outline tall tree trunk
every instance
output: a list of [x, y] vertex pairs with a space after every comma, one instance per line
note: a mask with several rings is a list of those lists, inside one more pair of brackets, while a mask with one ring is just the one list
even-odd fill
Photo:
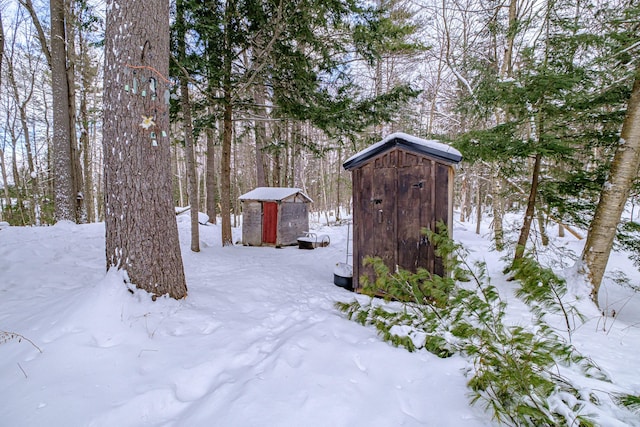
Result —
[[209, 222], [213, 224], [217, 224], [217, 195], [218, 193], [217, 188], [215, 152], [215, 144], [213, 132], [213, 129], [207, 126], [206, 133], [207, 148], [206, 159], [206, 212], [209, 217]]
[[2, 181], [4, 201], [4, 206], [0, 205], [0, 221], [4, 220], [4, 208], [11, 206], [11, 200], [9, 192], [9, 186], [8, 177], [5, 160], [4, 149], [0, 147], [0, 171], [2, 175]]
[[89, 45], [84, 32], [81, 28], [78, 32], [78, 38], [79, 52], [78, 56], [80, 67], [80, 79], [81, 87], [79, 116], [80, 128], [80, 135], [79, 148], [82, 162], [83, 190], [82, 188], [84, 205], [81, 213], [86, 214], [86, 222], [96, 222], [96, 209], [95, 202], [93, 157], [91, 140], [92, 128], [91, 130], [89, 111], [89, 94], [94, 92], [95, 82], [95, 73], [91, 61]]
[[541, 153], [536, 153], [533, 169], [530, 192], [523, 222], [520, 234], [516, 247], [514, 259], [514, 266], [517, 261], [523, 258], [532, 223], [534, 218], [535, 210], [535, 203], [537, 195], [542, 156]]
[[69, 148], [71, 157], [72, 189], [70, 191], [75, 203], [75, 221], [79, 223], [86, 222], [87, 218], [86, 207], [84, 201], [84, 194], [83, 174], [76, 132], [76, 110], [75, 67], [77, 57], [75, 50], [75, 28], [77, 20], [74, 10], [74, 0], [65, 0], [65, 13], [64, 17], [65, 21], [65, 52], [67, 65], [66, 69], [67, 81], [68, 110], [69, 120], [68, 124], [69, 128]]
[[232, 39], [233, 25], [235, 17], [235, 0], [227, 0], [226, 4], [225, 13], [224, 54], [224, 73], [223, 94], [224, 102], [223, 125], [223, 135], [221, 161], [221, 213], [222, 227], [221, 234], [222, 246], [229, 246], [233, 244], [232, 238], [231, 221], [231, 176], [231, 149], [233, 137], [233, 129], [232, 80], [232, 60], [233, 56], [232, 47]]
[[[475, 233], [479, 235], [481, 230], [482, 216], [483, 211], [482, 200], [482, 188], [480, 180], [476, 179], [476, 188], [477, 192], [476, 203], [477, 203], [476, 208], [476, 224]], [[497, 242], [496, 245], [497, 247]]]
[[86, 218], [88, 222], [95, 222], [95, 213], [93, 183], [93, 172], [92, 157], [90, 140], [90, 133], [88, 107], [88, 94], [91, 90], [93, 81], [89, 71], [90, 66], [87, 53], [85, 52], [86, 46], [80, 32], [80, 39], [82, 63], [81, 82], [82, 80], [82, 91], [80, 101], [80, 119], [81, 127], [80, 142], [84, 175], [84, 185], [83, 196], [85, 204]]
[[[238, 173], [234, 173], [232, 182], [230, 181], [231, 188], [230, 195], [231, 195], [230, 199], [232, 208], [233, 216], [233, 228], [238, 227], [238, 223], [239, 205], [238, 207], [239, 199], [238, 201], [239, 194], [237, 194], [240, 184], [238, 178]], [[232, 161], [233, 165], [238, 165], [237, 153], [238, 149], [238, 144], [232, 144]]]
[[51, 56], [53, 115], [53, 133], [52, 152], [54, 183], [55, 217], [57, 221], [64, 220], [76, 222], [76, 193], [74, 189], [74, 176], [71, 145], [69, 95], [69, 88], [67, 72], [67, 63], [65, 21], [65, 7], [64, 0], [51, 0], [50, 4], [51, 22]]
[[183, 120], [185, 144], [187, 183], [187, 192], [189, 197], [191, 224], [191, 250], [195, 252], [200, 252], [199, 241], [199, 222], [198, 218], [199, 210], [199, 198], [197, 180], [196, 162], [194, 153], [193, 130], [187, 78], [182, 76], [180, 80], [181, 96], [181, 101], [183, 113]]
[[[133, 2], [126, 0], [108, 0], [106, 17], [104, 87], [104, 135], [103, 140], [106, 218], [106, 254], [107, 268], [125, 269], [132, 283], [156, 296], [165, 295], [178, 299], [185, 297], [187, 293], [172, 194], [171, 159], [169, 133], [169, 106], [167, 101], [170, 85], [167, 79], [169, 68], [169, 0], [150, 0], [146, 2]], [[156, 81], [155, 90], [158, 96], [153, 96], [152, 79]]]
[[[23, 198], [23, 190], [21, 187], [21, 182], [18, 169], [17, 162], [16, 148], [17, 146], [17, 138], [14, 131], [12, 127], [10, 128], [12, 148], [11, 155], [12, 163], [11, 165], [13, 181], [15, 186], [16, 194], [16, 205], [21, 215], [23, 225], [27, 225], [27, 221], [25, 220], [23, 211], [24, 207]], [[14, 211], [12, 208], [12, 217], [16, 218], [15, 217]]]
[[[181, 72], [180, 79], [180, 90], [184, 137], [186, 158], [187, 186], [190, 207], [191, 231], [191, 250], [194, 252], [200, 252], [199, 239], [199, 200], [197, 180], [196, 162], [194, 152], [193, 129], [192, 123], [191, 106], [189, 95], [188, 80], [188, 76]], [[178, 45], [178, 57], [182, 64], [186, 60], [186, 34], [184, 18], [184, 9], [182, 0], [177, 0], [176, 24], [178, 31], [177, 39]]]
[[541, 240], [543, 246], [548, 246], [549, 244], [549, 237], [547, 232], [546, 221], [542, 209], [537, 208], [539, 209], [536, 209], [537, 214], [537, 218]]
[[[4, 141], [3, 145], [0, 149], [0, 170], [2, 174], [2, 181], [4, 192], [6, 202], [7, 200], [6, 206], [10, 206], [10, 202], [11, 203], [8, 191], [8, 180], [4, 155]], [[0, 11], [0, 83], [2, 80], [2, 66], [4, 55], [4, 42], [5, 40], [4, 35], [2, 15], [2, 11]], [[4, 217], [3, 216], [4, 209], [1, 203], [0, 206], [0, 221], [2, 221]], [[6, 128], [5, 133], [6, 135]]]
[[2, 10], [0, 10], [0, 82], [2, 82], [2, 65], [4, 62], [4, 53], [5, 39], [3, 25], [2, 14]]
[[517, 27], [518, 23], [517, 18], [517, 0], [510, 0], [509, 4], [508, 19], [508, 26], [506, 38], [506, 45], [504, 49], [504, 55], [503, 62], [501, 67], [500, 74], [503, 77], [512, 75], [513, 69], [513, 53], [515, 37], [518, 31]]
[[590, 226], [587, 238], [581, 258], [585, 266], [588, 279], [591, 285], [591, 297], [594, 303], [598, 306], [598, 294], [611, 251], [617, 227], [621, 217], [634, 180], [637, 176], [640, 162], [640, 65], [636, 69], [634, 83], [620, 137], [620, 142], [614, 156], [608, 178], [601, 192], [600, 199]]
[[500, 176], [499, 167], [496, 171], [492, 171], [491, 192], [491, 200], [493, 216], [492, 224], [494, 232], [494, 239], [497, 251], [502, 251], [504, 247], [503, 212], [502, 195], [502, 177]]
[[221, 207], [222, 233], [222, 246], [229, 246], [233, 244], [231, 226], [231, 205], [230, 201], [231, 195], [231, 151], [233, 126], [232, 119], [232, 110], [230, 88], [225, 88], [224, 122], [223, 129], [223, 136], [221, 160]]
[[255, 85], [253, 90], [254, 104], [255, 102], [254, 111], [256, 118], [254, 124], [254, 128], [256, 144], [255, 149], [256, 177], [257, 187], [266, 187], [267, 183], [265, 171], [264, 153], [264, 149], [266, 145], [267, 137], [267, 131], [265, 119], [266, 119], [266, 111], [265, 106], [266, 102], [265, 89], [264, 85]]
[[[338, 153], [336, 167], [337, 165], [336, 192], [336, 203], [337, 207], [336, 216], [336, 221], [341, 221], [341, 181], [342, 159], [342, 147], [338, 145], [337, 154]], [[306, 193], [306, 189], [303, 185], [303, 189]]]

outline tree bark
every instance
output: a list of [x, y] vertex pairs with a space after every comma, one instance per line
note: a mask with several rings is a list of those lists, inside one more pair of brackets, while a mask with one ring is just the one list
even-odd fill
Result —
[[536, 209], [537, 214], [537, 218], [541, 240], [543, 246], [548, 246], [549, 244], [549, 238], [546, 227], [546, 220], [544, 216], [543, 211], [540, 209]]
[[51, 22], [51, 56], [53, 116], [53, 130], [52, 153], [54, 184], [55, 217], [57, 221], [66, 220], [76, 222], [76, 195], [74, 189], [71, 145], [69, 95], [69, 88], [67, 72], [67, 63], [64, 0], [51, 0], [50, 4]]
[[542, 156], [540, 153], [536, 153], [532, 174], [531, 187], [522, 227], [516, 247], [514, 259], [514, 266], [517, 261], [523, 258], [527, 242], [530, 232], [531, 225], [533, 221], [535, 212], [535, 202], [537, 195]]
[[70, 153], [71, 183], [71, 189], [59, 188], [55, 191], [68, 191], [74, 203], [74, 220], [78, 223], [83, 223], [87, 221], [86, 207], [84, 201], [84, 196], [83, 171], [80, 156], [80, 151], [76, 131], [76, 91], [75, 84], [76, 64], [77, 56], [75, 50], [75, 28], [77, 24], [77, 17], [74, 11], [74, 0], [63, 0], [64, 12], [62, 16], [64, 20], [65, 31], [64, 42], [64, 51], [66, 62], [67, 89], [68, 103], [67, 108], [69, 133], [69, 137], [68, 141]]
[[253, 89], [253, 94], [255, 106], [254, 111], [257, 117], [254, 124], [256, 144], [255, 151], [256, 177], [257, 187], [266, 187], [267, 183], [265, 171], [264, 153], [264, 149], [266, 145], [267, 135], [267, 130], [265, 121], [266, 115], [265, 102], [266, 104], [265, 89], [264, 85], [255, 85]]
[[95, 212], [93, 182], [93, 172], [92, 157], [90, 139], [90, 132], [88, 106], [88, 95], [94, 83], [94, 78], [90, 70], [91, 65], [88, 58], [87, 45], [82, 32], [79, 35], [81, 65], [81, 75], [82, 91], [80, 99], [80, 122], [81, 126], [80, 143], [82, 157], [84, 176], [84, 204], [87, 222], [95, 222]]
[[[476, 202], [477, 204], [476, 207], [476, 223], [475, 234], [480, 235], [482, 219], [482, 213], [483, 209], [482, 202], [482, 188], [481, 183], [477, 178], [476, 181], [477, 198]], [[496, 241], [496, 246], [498, 246], [497, 243]]]
[[206, 160], [206, 212], [209, 217], [209, 222], [213, 224], [217, 224], [217, 193], [218, 195], [217, 186], [216, 172], [215, 149], [215, 145], [213, 131], [209, 126], [206, 130], [207, 149]]
[[170, 141], [169, 136], [169, 94], [170, 84], [167, 79], [169, 67], [169, 0], [152, 0], [145, 2], [133, 2], [125, 0], [108, 0], [105, 39], [104, 100], [104, 134], [103, 141], [106, 219], [106, 253], [107, 269], [115, 268], [126, 270], [130, 282], [156, 296], [165, 295], [178, 299], [185, 297], [187, 293], [172, 194]]
[[221, 232], [222, 238], [222, 246], [229, 246], [233, 244], [231, 226], [231, 149], [233, 134], [232, 111], [230, 89], [225, 88], [224, 122], [223, 129], [223, 136], [221, 160], [221, 212], [222, 228]]
[[491, 198], [493, 217], [492, 223], [494, 231], [494, 239], [497, 251], [502, 251], [504, 247], [503, 212], [502, 197], [502, 179], [500, 175], [499, 168], [495, 171], [492, 170], [491, 193]]
[[587, 276], [591, 286], [591, 297], [594, 303], [598, 306], [598, 294], [613, 244], [617, 227], [623, 212], [634, 180], [637, 176], [640, 159], [640, 65], [635, 70], [635, 79], [620, 137], [620, 142], [615, 153], [611, 166], [608, 179], [601, 192], [600, 199], [590, 226], [587, 238], [581, 258], [586, 268]]
[[[6, 202], [6, 206], [10, 206], [11, 202], [9, 195], [8, 188], [8, 180], [4, 155], [4, 141], [3, 145], [0, 149], [0, 170], [2, 174], [2, 181], [5, 199], [7, 203]], [[2, 11], [0, 11], [0, 81], [2, 81], [2, 66], [4, 55], [4, 43], [5, 39], [4, 35], [2, 15]], [[4, 217], [3, 214], [4, 208], [0, 203], [0, 221], [2, 221]]]
[[233, 137], [233, 128], [232, 81], [232, 60], [233, 56], [232, 47], [232, 30], [235, 11], [235, 0], [227, 0], [225, 12], [224, 55], [224, 68], [225, 66], [223, 89], [224, 104], [223, 123], [223, 135], [221, 161], [221, 213], [222, 227], [221, 234], [222, 246], [228, 246], [233, 245], [231, 226], [231, 176], [231, 148]]
[[500, 72], [500, 76], [511, 76], [513, 72], [513, 53], [515, 37], [517, 33], [517, 27], [518, 23], [517, 18], [517, 0], [510, 0], [509, 4], [508, 23], [509, 21], [506, 38], [506, 45], [504, 49], [504, 56], [502, 66]]
[[[188, 81], [188, 76], [183, 73], [180, 76], [180, 87], [181, 105], [183, 116], [183, 126], [185, 146], [187, 177], [187, 189], [190, 207], [191, 231], [191, 250], [194, 252], [200, 252], [199, 239], [199, 200], [196, 165], [194, 150], [193, 131], [190, 99]], [[179, 0], [177, 2], [176, 25], [178, 29], [178, 55], [181, 62], [185, 61], [186, 57], [186, 41], [183, 2]]]

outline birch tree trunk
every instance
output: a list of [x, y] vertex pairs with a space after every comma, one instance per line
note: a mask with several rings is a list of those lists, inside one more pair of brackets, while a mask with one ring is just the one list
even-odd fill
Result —
[[594, 303], [598, 306], [598, 294], [616, 233], [616, 229], [621, 217], [634, 180], [637, 176], [640, 159], [640, 66], [637, 66], [634, 83], [621, 133], [620, 142], [613, 159], [608, 179], [601, 192], [600, 199], [590, 226], [584, 249], [581, 258], [586, 268], [586, 273], [591, 286], [591, 297]]
[[104, 86], [104, 127], [103, 148], [104, 156], [106, 251], [107, 269], [115, 268], [126, 270], [130, 282], [156, 296], [165, 295], [178, 299], [185, 297], [187, 293], [172, 194], [170, 141], [169, 136], [169, 83], [167, 79], [169, 67], [169, 0], [152, 0], [145, 2], [133, 2], [125, 0], [108, 0], [106, 20]]
[[493, 218], [492, 224], [494, 232], [494, 239], [497, 251], [503, 251], [505, 244], [504, 240], [503, 217], [504, 213], [502, 201], [502, 178], [498, 167], [491, 167], [491, 195]]

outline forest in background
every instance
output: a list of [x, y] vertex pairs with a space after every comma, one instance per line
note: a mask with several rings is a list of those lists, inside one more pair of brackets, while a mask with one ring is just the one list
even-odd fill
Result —
[[[341, 167], [345, 159], [395, 130], [452, 144], [462, 152], [465, 160], [456, 175], [456, 205], [460, 221], [478, 221], [482, 216], [491, 215], [496, 249], [517, 242], [504, 242], [503, 215], [510, 211], [526, 211], [520, 245], [524, 247], [532, 229], [545, 240], [545, 224], [552, 220], [576, 235], [589, 226], [617, 147], [638, 66], [639, 8], [637, 1], [529, 0], [474, 0], [282, 1], [229, 0], [222, 2], [179, 0], [171, 3], [171, 72], [167, 77], [171, 110], [170, 133], [175, 206], [189, 206], [192, 196], [213, 221], [223, 215], [239, 215], [238, 196], [258, 186], [289, 186], [302, 188], [314, 201], [316, 211], [349, 212], [350, 176]], [[53, 170], [56, 136], [55, 77], [66, 73], [71, 160], [77, 222], [104, 221], [104, 191], [102, 138], [102, 97], [104, 85], [126, 83], [104, 81], [104, 3], [76, 0], [0, 2], [2, 51], [0, 101], [2, 189], [0, 219], [15, 225], [51, 225], [57, 218]], [[634, 207], [639, 193], [634, 185], [629, 197], [631, 213], [618, 228], [620, 245], [634, 250], [636, 228]], [[133, 78], [129, 90], [146, 91], [146, 83]], [[60, 34], [65, 43], [57, 49], [53, 34]]]

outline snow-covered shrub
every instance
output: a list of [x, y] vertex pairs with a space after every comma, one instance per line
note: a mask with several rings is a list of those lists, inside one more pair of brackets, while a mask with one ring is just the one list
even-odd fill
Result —
[[[498, 422], [513, 426], [566, 425], [590, 426], [594, 423], [585, 412], [594, 408], [597, 400], [593, 394], [580, 390], [560, 374], [558, 367], [580, 364], [585, 372], [597, 373], [598, 369], [586, 359], [544, 322], [543, 316], [538, 315], [532, 327], [511, 326], [504, 323], [506, 303], [501, 300], [498, 290], [488, 282], [485, 266], [480, 263], [472, 266], [467, 263], [465, 250], [448, 237], [446, 229], [441, 224], [439, 233], [425, 231], [429, 240], [434, 243], [437, 255], [441, 257], [449, 274], [441, 277], [420, 268], [415, 274], [403, 270], [392, 274], [380, 259], [367, 260], [373, 267], [377, 277], [372, 283], [364, 278], [363, 291], [373, 296], [368, 303], [337, 303], [337, 307], [351, 318], [364, 325], [373, 325], [385, 340], [412, 351], [424, 349], [440, 357], [448, 357], [458, 354], [469, 359], [471, 367], [467, 373], [472, 403], [483, 403]], [[514, 271], [517, 279], [526, 275], [531, 283], [553, 284], [560, 293], [563, 282], [549, 271], [531, 264], [532, 259], [519, 265], [527, 270]], [[521, 292], [524, 300], [538, 312], [544, 307], [555, 307], [566, 312], [571, 309], [564, 306], [547, 293], [542, 295], [526, 290]], [[384, 301], [374, 297], [383, 295]]]

